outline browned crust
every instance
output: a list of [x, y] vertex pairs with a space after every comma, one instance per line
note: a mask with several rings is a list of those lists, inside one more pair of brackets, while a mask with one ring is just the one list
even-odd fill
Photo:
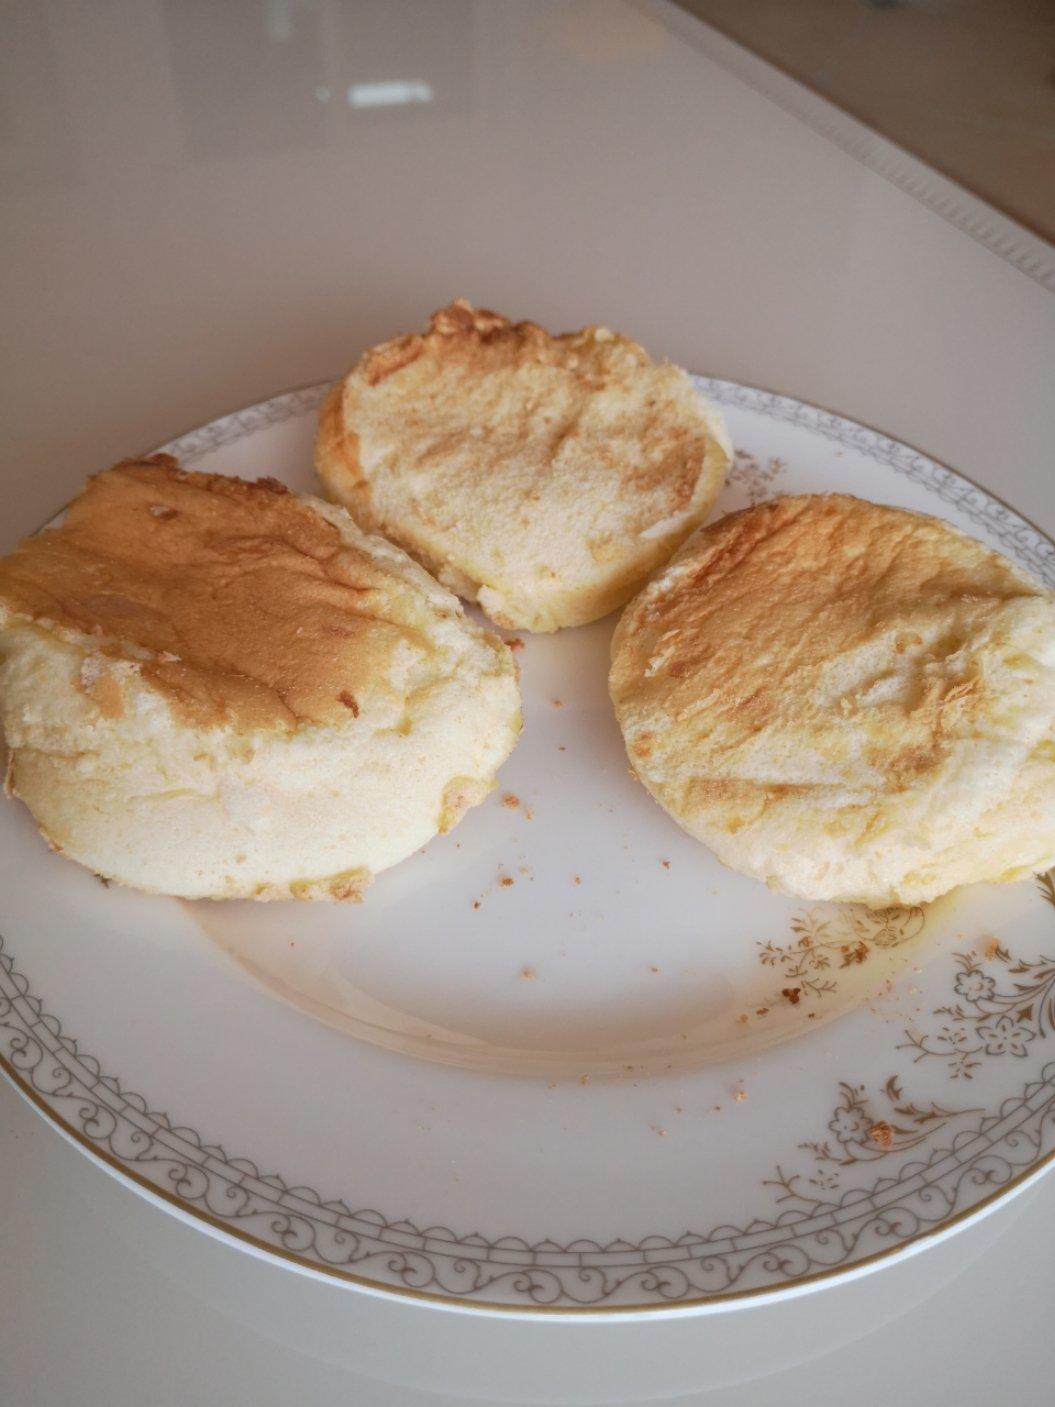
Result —
[[[506, 346], [511, 357], [536, 357], [540, 360], [561, 359], [570, 344], [580, 340], [594, 329], [588, 328], [554, 335], [530, 320], [514, 321], [489, 309], [475, 307], [467, 300], [459, 298], [432, 314], [425, 333], [400, 336], [367, 351], [350, 373], [372, 386], [428, 352], [442, 359], [472, 360], [481, 347]], [[650, 360], [642, 348], [636, 348], [644, 364]], [[637, 346], [621, 338], [625, 345]]]
[[[857, 706], [851, 690], [837, 702], [805, 704], [806, 690], [825, 661], [857, 648], [875, 633], [909, 624], [895, 635], [894, 652], [942, 650], [941, 624], [964, 602], [980, 613], [1009, 599], [1045, 595], [1005, 559], [936, 518], [839, 494], [783, 497], [734, 513], [699, 531], [625, 613], [613, 637], [610, 687], [621, 721], [632, 711], [665, 731], [665, 747], [678, 753], [683, 805], [694, 813], [732, 807], [724, 827], [731, 833], [779, 799], [809, 795], [814, 783], [796, 785], [701, 771], [715, 759], [725, 765], [736, 750], [771, 726], [831, 748], [828, 759], [839, 758], [853, 717], [853, 754], [883, 774], [882, 791], [901, 794], [939, 766], [964, 715], [987, 706], [982, 678], [928, 677], [921, 664], [918, 687], [894, 714]], [[658, 747], [652, 726], [635, 733], [628, 750], [640, 774]], [[928, 647], [919, 631], [925, 624], [937, 632]]]
[[344, 422], [344, 393], [348, 382], [354, 377], [371, 388], [416, 361], [428, 347], [446, 354], [456, 353], [458, 346], [493, 341], [500, 337], [549, 337], [540, 327], [528, 322], [513, 324], [506, 318], [489, 310], [475, 308], [465, 300], [459, 299], [432, 314], [427, 332], [401, 335], [368, 349], [351, 370], [331, 387], [321, 405], [314, 449], [315, 463], [323, 477], [331, 476], [339, 480], [345, 492], [368, 494], [368, 485], [361, 471], [356, 436], [346, 430]]
[[[554, 361], [564, 356], [569, 345], [589, 335], [595, 328], [553, 335], [531, 320], [514, 321], [489, 309], [477, 308], [464, 299], [457, 299], [432, 314], [426, 332], [401, 335], [368, 349], [351, 370], [332, 387], [321, 406], [315, 447], [316, 465], [340, 476], [343, 483], [355, 491], [364, 484], [355, 436], [345, 430], [344, 392], [353, 379], [371, 388], [418, 360], [426, 351], [441, 360], [472, 361], [480, 348], [505, 344], [511, 359]], [[650, 361], [643, 349], [621, 338], [624, 346], [634, 347], [643, 365]]]
[[[469, 600], [487, 588], [483, 606], [494, 623], [510, 628], [548, 629], [590, 621], [622, 605], [670, 551], [670, 542], [649, 543], [639, 527], [684, 519], [682, 538], [703, 515], [723, 480], [728, 454], [695, 403], [689, 411], [689, 383], [665, 363], [655, 363], [638, 343], [600, 326], [552, 335], [533, 321], [518, 321], [460, 299], [433, 313], [424, 332], [397, 336], [366, 351], [320, 406], [314, 462], [328, 493], [368, 530], [381, 532]], [[625, 388], [631, 405], [642, 384], [637, 377], [657, 373], [656, 395], [671, 398], [671, 415], [653, 409], [664, 402], [645, 398], [637, 408], [640, 455], [622, 452], [596, 425], [578, 426], [579, 408], [596, 394], [617, 402]], [[604, 525], [575, 544], [550, 545], [544, 502], [561, 499], [561, 480], [582, 477], [584, 498], [597, 493], [594, 516]], [[453, 517], [452, 504], [476, 505], [476, 487], [493, 520], [478, 543]], [[626, 499], [626, 528], [599, 506], [605, 492], [597, 476], [612, 480], [611, 494]], [[500, 544], [506, 530], [524, 547], [514, 568]], [[468, 402], [479, 392], [484, 405], [461, 425], [462, 385]], [[503, 401], [496, 389], [506, 376], [514, 388]], [[562, 420], [565, 389], [573, 412], [566, 428]], [[635, 525], [634, 508], [645, 503], [650, 515]], [[375, 466], [373, 451], [381, 425], [380, 458]], [[508, 447], [520, 435], [523, 455]], [[598, 476], [585, 475], [583, 463], [591, 462]], [[553, 414], [544, 400], [554, 394]]]
[[[50, 630], [98, 638], [97, 654], [110, 660], [131, 660], [141, 681], [165, 695], [174, 708], [197, 725], [289, 731], [303, 724], [345, 724], [352, 712], [343, 695], [368, 708], [371, 692], [384, 692], [393, 653], [401, 640], [421, 651], [422, 608], [418, 594], [308, 503], [299, 500], [273, 479], [256, 481], [184, 471], [170, 455], [124, 462], [90, 479], [59, 528], [22, 542], [0, 565], [0, 607], [26, 623], [45, 621]], [[120, 681], [106, 671], [77, 683], [106, 718], [119, 718], [123, 703]]]
[[314, 462], [325, 487], [337, 484], [340, 489], [340, 501], [351, 508], [363, 526], [371, 526], [369, 484], [362, 472], [358, 452], [358, 436], [345, 430], [343, 406], [346, 377], [330, 388], [320, 408], [318, 425], [314, 445]]
[[540, 331], [535, 324], [524, 321], [514, 326], [508, 318], [489, 309], [476, 308], [465, 299], [456, 299], [449, 305], [433, 313], [430, 322], [430, 331], [443, 336], [458, 336], [466, 333], [475, 334], [485, 339], [507, 332], [511, 327], [518, 331], [529, 328]]

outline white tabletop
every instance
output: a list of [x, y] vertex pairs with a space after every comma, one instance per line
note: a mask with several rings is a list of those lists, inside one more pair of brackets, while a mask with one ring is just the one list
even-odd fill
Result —
[[[656, 4], [390, 0], [390, 4], [253, 0], [212, 7], [157, 0], [15, 6], [0, 54], [6, 97], [0, 161], [4, 176], [4, 540], [37, 526], [89, 472], [241, 404], [339, 372], [368, 342], [415, 325], [457, 294], [560, 329], [603, 320], [687, 366], [783, 390], [860, 418], [955, 465], [1054, 530], [1051, 445], [1055, 442], [1055, 252], [681, 12]], [[450, 1315], [370, 1318], [359, 1295], [253, 1259], [165, 1216], [87, 1162], [5, 1087], [0, 1088], [0, 1384], [4, 1407], [194, 1403], [445, 1403], [481, 1396], [508, 1401], [698, 1400], [719, 1404], [892, 1400], [928, 1404], [1041, 1399], [1055, 1362], [1047, 1318], [1054, 1286], [1055, 1180], [937, 1248], [847, 1287], [794, 1301], [782, 1315], [743, 1310], [701, 1321], [695, 1341], [627, 1336], [627, 1357], [596, 1364], [579, 1332], [544, 1349], [500, 1325], [470, 1348]]]

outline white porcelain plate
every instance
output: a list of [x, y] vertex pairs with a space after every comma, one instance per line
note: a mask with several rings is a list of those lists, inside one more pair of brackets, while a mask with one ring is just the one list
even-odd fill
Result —
[[[853, 1274], [964, 1223], [1040, 1173], [1055, 1151], [1055, 897], [1052, 880], [963, 890], [923, 911], [798, 905], [724, 869], [664, 814], [629, 775], [605, 687], [611, 622], [523, 641], [524, 734], [492, 797], [446, 836], [374, 882], [361, 905], [180, 903], [113, 888], [47, 850], [20, 804], [0, 805], [0, 1050], [5, 1070], [46, 1115], [117, 1173], [198, 1223], [275, 1259], [376, 1291], [430, 1296], [459, 1307], [598, 1311], [720, 1307]], [[1008, 508], [934, 461], [853, 422], [786, 398], [714, 379], [699, 382], [724, 407], [739, 454], [720, 511], [787, 491], [840, 490], [944, 516], [1055, 585], [1055, 546]], [[310, 449], [318, 387], [229, 416], [168, 446], [191, 466], [313, 486]]]

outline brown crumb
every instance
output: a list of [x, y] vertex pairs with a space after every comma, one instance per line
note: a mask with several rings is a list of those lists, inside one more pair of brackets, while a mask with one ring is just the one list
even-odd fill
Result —
[[502, 875], [499, 880], [500, 886], [508, 888], [514, 885], [515, 881], [513, 877], [509, 875]]
[[743, 1102], [748, 1098], [747, 1093], [744, 1089], [739, 1088], [733, 1091], [733, 1099], [737, 1102]]
[[657, 1136], [662, 1137], [666, 1137], [666, 1130], [660, 1126], [656, 1125], [651, 1125], [652, 1129]]
[[475, 911], [481, 908], [481, 901], [478, 899], [474, 899], [472, 906]]
[[747, 1013], [741, 1013], [737, 1019], [739, 1024], [743, 1025], [747, 1025], [749, 1021], [749, 1017]]
[[521, 970], [520, 977], [527, 979], [534, 979], [537, 975], [536, 969], [532, 966], [526, 964]]
[[576, 885], [581, 885], [581, 876], [576, 874], [573, 878], [573, 883]]
[[520, 805], [520, 800], [515, 794], [507, 792], [502, 798], [502, 805], [509, 809], [517, 809]]
[[553, 1089], [557, 1088], [557, 1081], [549, 1081], [546, 1088]]
[[649, 968], [650, 972], [654, 973], [658, 973], [660, 969], [657, 965], [651, 964], [650, 963]]
[[671, 866], [671, 863], [669, 859], [663, 859], [660, 863], [664, 869], [669, 870]]
[[564, 706], [562, 700], [558, 698], [554, 698], [552, 701], [552, 706], [555, 708], [561, 708]]
[[524, 807], [524, 814], [526, 821], [532, 821], [534, 818], [534, 813], [533, 809], [529, 807]]
[[885, 1121], [879, 1121], [868, 1130], [868, 1137], [880, 1147], [889, 1148], [893, 1141], [894, 1131], [890, 1124]]
[[514, 636], [505, 641], [508, 648], [512, 651], [520, 650], [524, 648], [524, 642], [522, 638]]
[[781, 994], [791, 1005], [798, 1005], [801, 997], [801, 987], [786, 987], [781, 990]]
[[811, 1011], [808, 1015], [807, 1019], [812, 1020], [816, 1020], [816, 1013]]
[[721, 1105], [716, 1105], [711, 1107], [711, 1112], [721, 1112]]
[[673, 1107], [675, 1113], [680, 1114], [684, 1112], [682, 1106], [677, 1105]]
[[353, 717], [358, 717], [360, 713], [360, 708], [356, 699], [347, 691], [342, 691], [338, 696], [338, 701], [351, 711]]
[[334, 884], [330, 891], [331, 897], [334, 901], [343, 902], [361, 903], [363, 897], [361, 888], [353, 882], [342, 882]]
[[756, 1010], [756, 1015], [760, 1017], [767, 1015], [770, 1008], [766, 1007], [761, 1007]]
[[123, 690], [119, 679], [112, 674], [98, 672], [94, 667], [95, 663], [94, 659], [88, 659], [83, 662], [80, 673], [75, 677], [74, 684], [77, 689], [96, 704], [104, 718], [113, 720], [122, 717], [124, 710]]
[[579, 1083], [584, 1086], [590, 1083], [590, 1078], [589, 1074], [584, 1074], [579, 1077]]
[[566, 746], [564, 745], [558, 745], [558, 751], [562, 752], [566, 751]]

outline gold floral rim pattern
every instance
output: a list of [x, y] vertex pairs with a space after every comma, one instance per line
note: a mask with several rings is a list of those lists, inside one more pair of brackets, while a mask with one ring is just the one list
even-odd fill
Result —
[[[235, 1156], [160, 1112], [100, 1068], [43, 1008], [0, 941], [0, 1064], [81, 1142], [180, 1207], [264, 1248], [291, 1254], [305, 1264], [389, 1288], [477, 1300], [497, 1306], [669, 1305], [774, 1288], [851, 1266], [931, 1232], [1035, 1166], [1055, 1147], [1055, 1061], [994, 1111], [913, 1101], [893, 1075], [873, 1098], [863, 1085], [842, 1081], [824, 1135], [797, 1145], [810, 1159], [805, 1170], [778, 1165], [764, 1182], [778, 1214], [737, 1227], [724, 1221], [708, 1232], [626, 1241], [528, 1242], [520, 1237], [458, 1237], [449, 1227], [422, 1227], [321, 1195]], [[989, 964], [956, 953], [953, 991], [962, 1001], [933, 1012], [938, 1019], [962, 1010], [975, 1057], [1022, 1057], [1029, 1043], [1050, 1035], [1055, 960], [1015, 961], [1001, 944]], [[926, 1055], [945, 1055], [950, 1040], [944, 1023], [935, 1032], [905, 1035]], [[909, 1153], [888, 1176], [862, 1183], [859, 1170]], [[1012, 1016], [1003, 1007], [1018, 985], [1032, 993]], [[1026, 981], [1002, 985], [992, 965]]]
[[791, 922], [791, 938], [785, 945], [768, 940], [758, 942], [759, 960], [764, 967], [772, 968], [782, 984], [769, 1000], [771, 1005], [784, 1000], [796, 1006], [811, 1004], [834, 994], [839, 990], [838, 976], [843, 971], [864, 965], [875, 952], [895, 949], [919, 936], [925, 925], [925, 912], [921, 906], [893, 907], [882, 910], [870, 910], [858, 905], [846, 905], [823, 910], [806, 910], [795, 915]]
[[[903, 1076], [892, 1075], [875, 1091], [855, 1080], [840, 1081], [826, 1127], [795, 1147], [763, 1183], [772, 1211], [742, 1226], [717, 1221], [709, 1231], [602, 1243], [460, 1236], [445, 1226], [424, 1227], [321, 1195], [228, 1152], [161, 1112], [100, 1067], [48, 1012], [0, 938], [0, 1066], [41, 1109], [105, 1162], [192, 1216], [306, 1267], [384, 1290], [509, 1309], [666, 1308], [771, 1292], [849, 1271], [956, 1223], [1042, 1168], [1055, 1154], [1055, 1060], [1038, 1069], [995, 1107], [929, 1102], [905, 1093]], [[952, 954], [948, 1000], [935, 1008], [925, 1029], [907, 1025], [898, 1046], [912, 1063], [945, 1061], [947, 1076], [968, 1086], [982, 1060], [1014, 1063], [1036, 1053], [1055, 1028], [1055, 958], [1018, 958], [996, 941], [984, 954]], [[932, 489], [982, 526], [1049, 583], [1055, 575], [1055, 546], [1013, 513], [954, 473], [873, 431], [796, 401], [727, 382], [697, 379], [711, 397], [796, 423], [854, 447]], [[848, 910], [836, 921], [807, 913], [797, 919], [788, 944], [760, 943], [760, 958], [787, 987], [822, 997], [831, 972], [863, 960], [862, 951], [908, 941], [924, 921], [918, 909], [868, 915]], [[169, 451], [190, 458], [302, 413], [317, 403], [323, 389], [308, 387], [174, 441]], [[746, 464], [745, 490], [767, 489], [780, 473], [759, 476]], [[1055, 906], [1055, 880], [1038, 880], [1042, 898]]]

